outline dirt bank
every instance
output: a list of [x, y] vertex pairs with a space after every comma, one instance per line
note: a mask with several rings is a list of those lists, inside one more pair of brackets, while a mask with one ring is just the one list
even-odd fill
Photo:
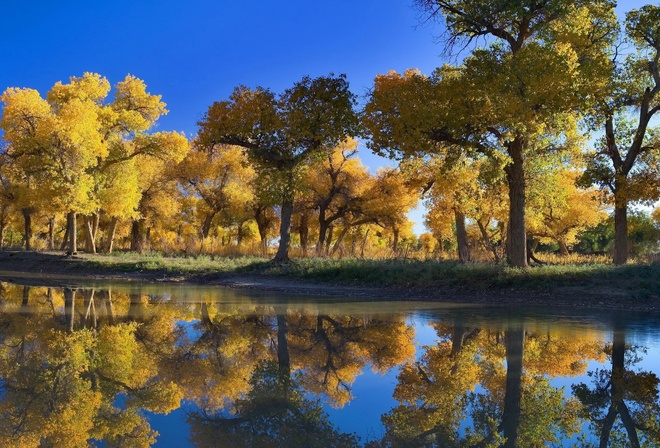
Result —
[[427, 289], [415, 288], [383, 288], [376, 286], [349, 286], [258, 274], [237, 274], [229, 272], [215, 273], [184, 273], [156, 269], [126, 270], [91, 263], [84, 257], [70, 257], [54, 252], [0, 251], [0, 280], [46, 286], [63, 286], [72, 282], [88, 280], [101, 280], [167, 282], [213, 285], [239, 289], [266, 291], [295, 294], [339, 297], [389, 301], [393, 300], [422, 301], [500, 305], [540, 306], [639, 311], [660, 314], [660, 297], [656, 295], [642, 299], [630, 296], [621, 290], [613, 289], [609, 286], [567, 286], [542, 291], [520, 288], [486, 288], [482, 289], [458, 288]]

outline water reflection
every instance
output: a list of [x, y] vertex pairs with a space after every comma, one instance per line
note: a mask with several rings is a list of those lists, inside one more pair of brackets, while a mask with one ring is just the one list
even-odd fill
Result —
[[[184, 408], [186, 421], [168, 421], [186, 434], [186, 443], [200, 447], [441, 447], [660, 446], [660, 416], [657, 374], [645, 367], [644, 360], [658, 355], [657, 337], [651, 335], [641, 346], [636, 335], [644, 321], [626, 321], [617, 316], [598, 316], [598, 326], [588, 316], [553, 318], [514, 317], [508, 312], [496, 320], [492, 309], [480, 317], [478, 309], [448, 308], [432, 311], [427, 306], [421, 318], [415, 304], [405, 309], [389, 303], [353, 304], [351, 314], [330, 303], [300, 306], [262, 297], [218, 296], [218, 289], [163, 293], [132, 288], [49, 288], [0, 283], [0, 446], [33, 446], [80, 447], [104, 442], [106, 446], [171, 446], [150, 423], [150, 416]], [[356, 380], [368, 370], [394, 378], [393, 389], [374, 392], [393, 395], [397, 403], [389, 409], [373, 409], [384, 425], [377, 433], [355, 434], [342, 430], [342, 418], [329, 418], [329, 408], [342, 409], [354, 401], [372, 399], [355, 393]], [[417, 335], [420, 328], [433, 330], [431, 338]]]

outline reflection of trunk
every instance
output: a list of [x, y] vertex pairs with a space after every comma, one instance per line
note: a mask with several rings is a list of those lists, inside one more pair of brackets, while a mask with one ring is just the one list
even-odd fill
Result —
[[461, 352], [464, 339], [466, 333], [466, 329], [461, 323], [456, 323], [453, 329], [452, 342], [451, 353], [451, 357], [455, 357]]
[[289, 258], [290, 236], [291, 220], [293, 209], [293, 195], [289, 198], [284, 198], [281, 209], [280, 237], [280, 241], [277, 253], [275, 257], [275, 261], [280, 262], [288, 262]]
[[465, 216], [462, 212], [455, 208], [454, 209], [455, 221], [456, 225], [457, 243], [457, 248], [459, 260], [461, 263], [465, 263], [469, 262], [470, 258], [468, 239], [465, 222]]
[[84, 326], [90, 326], [90, 328], [97, 328], [97, 314], [96, 312], [94, 295], [95, 291], [93, 288], [88, 290], [83, 290], [83, 297], [84, 301], [83, 305], [86, 310], [84, 318]]
[[148, 300], [147, 298], [142, 296], [139, 294], [130, 294], [130, 301], [129, 308], [127, 314], [127, 319], [141, 322], [144, 317], [144, 310]]
[[277, 315], [277, 338], [278, 344], [277, 348], [278, 364], [279, 376], [282, 381], [290, 381], [291, 372], [290, 359], [288, 347], [288, 322], [285, 314], [281, 313]]
[[108, 231], [106, 248], [105, 249], [106, 253], [111, 254], [113, 250], [116, 232], [117, 227], [118, 223], [118, 218], [112, 217], [109, 224]]
[[523, 360], [524, 329], [518, 329], [506, 330], [505, 335], [506, 359], [507, 364], [506, 385], [502, 421], [498, 428], [506, 439], [506, 441], [502, 446], [505, 448], [516, 448], [521, 412]]
[[22, 212], [24, 220], [24, 230], [25, 246], [25, 250], [29, 251], [31, 250], [32, 230], [32, 210], [28, 208], [22, 208]]
[[23, 288], [22, 300], [20, 313], [18, 314], [24, 315], [28, 315], [30, 311], [29, 308], [29, 300], [30, 286], [24, 285]]
[[66, 288], [64, 290], [65, 319], [67, 331], [73, 332], [74, 328], [74, 323], [75, 299], [75, 295], [76, 289]]
[[614, 331], [611, 358], [612, 362], [611, 381], [611, 391], [610, 389], [611, 403], [608, 412], [603, 422], [599, 447], [604, 448], [608, 447], [611, 431], [618, 413], [626, 430], [630, 443], [633, 448], [639, 448], [640, 444], [636, 427], [624, 399], [626, 385], [625, 352], [626, 348], [625, 335], [623, 330], [618, 329]]
[[505, 171], [509, 189], [509, 198], [510, 202], [507, 245], [507, 254], [509, 264], [514, 267], [527, 267], [526, 244], [526, 228], [525, 215], [526, 193], [524, 165], [523, 156], [525, 145], [525, 141], [522, 137], [517, 137], [507, 144], [507, 151], [512, 161], [505, 167]]
[[100, 293], [102, 302], [100, 302], [105, 304], [105, 314], [111, 324], [114, 324], [115, 320], [114, 307], [112, 301], [111, 289]]

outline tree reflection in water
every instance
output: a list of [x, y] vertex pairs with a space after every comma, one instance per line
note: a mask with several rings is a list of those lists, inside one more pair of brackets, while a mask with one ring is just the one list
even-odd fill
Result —
[[[201, 294], [192, 302], [166, 301], [157, 296], [108, 290], [26, 287], [4, 283], [0, 284], [0, 446], [33, 447], [85, 447], [102, 440], [105, 446], [149, 447], [158, 440], [158, 433], [149, 423], [149, 413], [167, 413], [184, 405], [189, 442], [195, 446], [318, 447], [429, 447], [660, 446], [660, 411], [657, 374], [633, 368], [645, 350], [627, 343], [625, 329], [615, 330], [612, 344], [597, 335], [576, 337], [556, 329], [548, 331], [528, 322], [495, 323], [486, 319], [468, 324], [455, 317], [428, 324], [436, 334], [435, 343], [416, 348], [415, 322], [404, 313], [374, 316], [368, 313], [348, 315], [262, 304], [230, 305]], [[341, 426], [330, 420], [324, 406], [340, 409], [354, 400], [354, 383], [367, 368], [382, 374], [393, 371], [398, 373], [393, 397], [399, 402], [393, 409], [373, 409], [382, 416], [383, 434], [356, 435], [342, 432]], [[553, 378], [586, 375], [588, 360], [612, 365], [588, 372], [592, 382], [573, 385], [570, 391], [554, 386]]]
[[618, 446], [660, 446], [660, 406], [658, 392], [659, 379], [655, 373], [646, 371], [636, 370], [632, 368], [640, 360], [638, 352], [645, 350], [641, 347], [627, 345], [624, 329], [615, 329], [613, 337], [613, 342], [604, 349], [610, 355], [611, 369], [597, 369], [588, 373], [593, 381], [593, 389], [584, 383], [573, 385], [573, 391], [583, 405], [582, 414], [588, 418], [599, 437], [599, 447]]

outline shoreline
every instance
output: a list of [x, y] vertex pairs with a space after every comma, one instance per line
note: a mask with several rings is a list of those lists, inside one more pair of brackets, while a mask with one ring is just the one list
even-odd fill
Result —
[[115, 267], [99, 266], [84, 256], [66, 256], [57, 252], [0, 251], [0, 281], [37, 286], [65, 286], [82, 282], [132, 282], [169, 283], [226, 287], [232, 289], [271, 292], [286, 294], [378, 301], [415, 301], [492, 306], [519, 306], [628, 311], [660, 314], [660, 296], [635, 298], [621, 290], [614, 289], [607, 285], [561, 285], [548, 290], [500, 286], [480, 288], [458, 287], [385, 287], [373, 285], [348, 285], [341, 282], [312, 280], [291, 276], [252, 272], [191, 272], [171, 271], [155, 268], [127, 270], [125, 264]]

